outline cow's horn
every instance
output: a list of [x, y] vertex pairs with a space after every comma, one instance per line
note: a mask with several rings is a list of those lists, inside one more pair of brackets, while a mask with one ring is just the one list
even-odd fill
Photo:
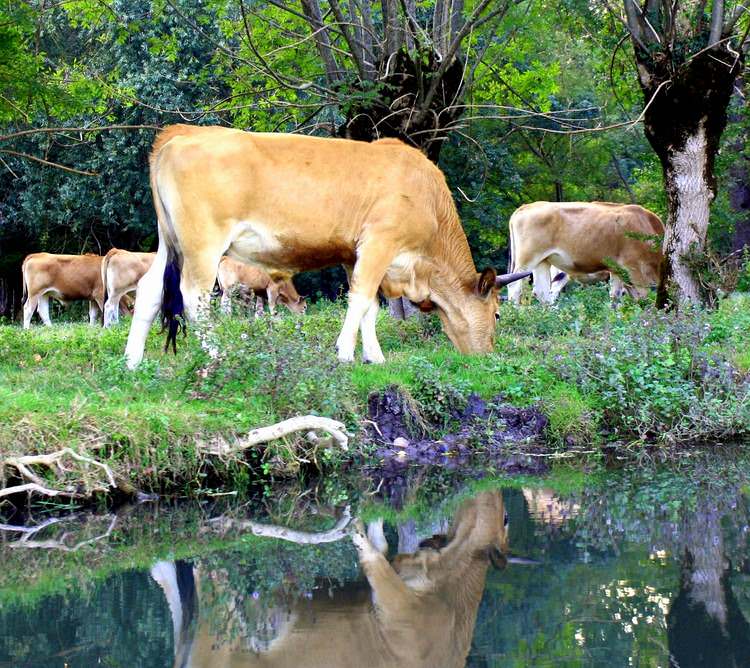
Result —
[[506, 557], [508, 563], [511, 564], [530, 566], [542, 565], [540, 561], [527, 558], [511, 556]]
[[533, 273], [530, 271], [526, 271], [522, 272], [519, 272], [504, 274], [497, 276], [495, 281], [496, 287], [501, 287], [509, 284], [518, 280], [524, 279]]

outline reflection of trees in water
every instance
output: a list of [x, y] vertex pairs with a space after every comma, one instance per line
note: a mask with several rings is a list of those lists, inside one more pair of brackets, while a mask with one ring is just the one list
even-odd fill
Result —
[[730, 583], [731, 563], [725, 552], [725, 540], [721, 524], [722, 514], [714, 503], [706, 503], [683, 517], [681, 541], [683, 547], [679, 593], [672, 603], [668, 616], [668, 635], [670, 650], [670, 664], [676, 668], [719, 666], [728, 668], [750, 666], [750, 625], [742, 613]]
[[[673, 478], [666, 483], [658, 479], [649, 481], [613, 479], [608, 486], [561, 498], [545, 493], [508, 494], [512, 547], [544, 560], [544, 567], [493, 576], [481, 606], [472, 656], [494, 656], [500, 665], [575, 666], [590, 662], [600, 665], [625, 665], [631, 656], [645, 664], [664, 665], [671, 652], [673, 666], [750, 666], [750, 629], [740, 607], [745, 590], [750, 601], [750, 588], [731, 564], [746, 564], [748, 505], [738, 486], [722, 485], [720, 493], [702, 484]], [[561, 508], [577, 508], [578, 516], [563, 518]]]

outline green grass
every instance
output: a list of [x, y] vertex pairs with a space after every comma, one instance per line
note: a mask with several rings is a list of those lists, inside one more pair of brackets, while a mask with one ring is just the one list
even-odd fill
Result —
[[[345, 313], [343, 303], [317, 303], [306, 316], [255, 320], [217, 316], [216, 337], [223, 356], [206, 379], [198, 373], [210, 363], [192, 334], [180, 340], [177, 356], [162, 353], [163, 338], [154, 327], [148, 341], [145, 361], [135, 373], [125, 370], [123, 356], [128, 323], [106, 330], [82, 324], [62, 324], [25, 331], [14, 325], [0, 326], [0, 451], [4, 456], [49, 452], [66, 445], [104, 461], [144, 490], [176, 491], [201, 487], [205, 461], [196, 445], [220, 437], [231, 440], [253, 428], [306, 412], [341, 419], [356, 435], [370, 393], [394, 385], [402, 388], [435, 419], [455, 400], [474, 392], [487, 399], [499, 395], [519, 406], [538, 404], [550, 419], [549, 442], [553, 447], [584, 446], [591, 448], [609, 440], [661, 442], [707, 438], [742, 438], [749, 437], [750, 298], [727, 299], [715, 313], [697, 311], [679, 316], [659, 314], [628, 301], [620, 310], [610, 309], [605, 289], [590, 288], [565, 295], [556, 308], [502, 306], [494, 353], [481, 356], [462, 356], [450, 344], [433, 316], [397, 323], [381, 312], [376, 329], [387, 359], [385, 365], [339, 364], [333, 347]], [[220, 475], [235, 483], [249, 477], [245, 467], [213, 462]], [[327, 453], [326, 465], [334, 468], [346, 460], [337, 453]]]

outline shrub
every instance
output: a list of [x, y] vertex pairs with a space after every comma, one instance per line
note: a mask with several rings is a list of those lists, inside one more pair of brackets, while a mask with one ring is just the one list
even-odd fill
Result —
[[596, 395], [608, 424], [620, 436], [635, 436], [640, 439], [677, 442], [687, 440], [720, 439], [728, 434], [741, 435], [750, 432], [750, 387], [748, 378], [733, 367], [725, 357], [705, 351], [704, 345], [712, 333], [710, 317], [699, 308], [676, 314], [647, 310], [631, 320], [621, 319], [597, 336], [585, 341], [573, 342], [570, 355], [560, 359], [562, 376], [588, 394]]

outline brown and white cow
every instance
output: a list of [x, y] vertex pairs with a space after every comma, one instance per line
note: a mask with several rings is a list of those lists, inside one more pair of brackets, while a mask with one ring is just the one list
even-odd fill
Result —
[[[175, 666], [258, 668], [344, 668], [364, 666], [371, 668], [457, 668], [465, 666], [490, 563], [505, 567], [508, 542], [506, 516], [501, 493], [491, 490], [466, 501], [459, 510], [447, 535], [428, 538], [414, 553], [397, 555], [390, 562], [386, 557], [388, 546], [381, 526], [374, 522], [366, 533], [359, 524], [351, 534], [366, 581], [314, 593], [311, 599], [274, 605], [230, 589], [225, 574], [180, 563], [158, 562], [151, 574], [164, 590], [172, 613], [175, 636]], [[298, 532], [286, 530], [276, 534], [291, 541]], [[257, 523], [253, 523], [252, 533], [263, 535]]]
[[337, 343], [339, 360], [352, 361], [359, 327], [361, 327], [364, 361], [385, 361], [375, 332], [379, 287], [387, 297], [405, 296], [427, 308], [436, 308], [449, 338], [459, 350], [470, 354], [492, 350], [497, 303], [496, 274], [492, 269], [477, 273], [456, 208], [442, 172], [419, 151], [391, 138], [370, 143], [339, 139], [283, 134], [249, 133], [226, 128], [177, 125], [166, 128], [157, 137], [150, 158], [151, 185], [158, 221], [159, 246], [155, 263], [139, 284], [136, 306], [126, 349], [127, 365], [132, 368], [141, 361], [147, 333], [160, 307], [172, 341], [178, 332], [178, 318], [183, 312], [193, 320], [213, 287], [219, 261], [224, 254], [265, 269], [274, 280], [287, 279], [298, 272], [342, 264], [351, 269], [348, 310]]
[[306, 309], [306, 302], [297, 292], [293, 282], [289, 279], [273, 281], [267, 272], [257, 267], [251, 266], [224, 256], [219, 263], [217, 279], [222, 295], [221, 302], [224, 310], [228, 311], [230, 307], [229, 292], [236, 286], [253, 291], [257, 298], [256, 311], [261, 315], [266, 304], [271, 315], [275, 313], [276, 304], [281, 303], [294, 313], [304, 313]]
[[[662, 255], [655, 247], [665, 230], [659, 217], [639, 205], [600, 202], [537, 202], [519, 207], [512, 215], [509, 223], [512, 267], [514, 271], [533, 271], [534, 295], [543, 303], [552, 303], [550, 268], [551, 264], [574, 277], [609, 271], [614, 265], [623, 268], [630, 278], [626, 284], [616, 271], [611, 272], [610, 293], [615, 302], [626, 291], [634, 297], [644, 296], [648, 287], [657, 283]], [[519, 282], [508, 288], [509, 301], [519, 302], [523, 283]]]
[[89, 324], [95, 324], [103, 308], [104, 292], [101, 277], [101, 268], [102, 256], [92, 254], [80, 255], [67, 255], [44, 253], [35, 253], [27, 256], [24, 260], [22, 266], [23, 288], [25, 299], [23, 310], [23, 326], [28, 329], [33, 315], [37, 310], [44, 324], [51, 325], [49, 314], [49, 298], [65, 303], [76, 300], [89, 300]]
[[138, 282], [151, 266], [156, 256], [156, 253], [133, 252], [121, 249], [113, 248], [105, 255], [101, 264], [101, 277], [104, 288], [104, 327], [108, 327], [119, 321], [119, 305], [122, 298], [136, 290]]

